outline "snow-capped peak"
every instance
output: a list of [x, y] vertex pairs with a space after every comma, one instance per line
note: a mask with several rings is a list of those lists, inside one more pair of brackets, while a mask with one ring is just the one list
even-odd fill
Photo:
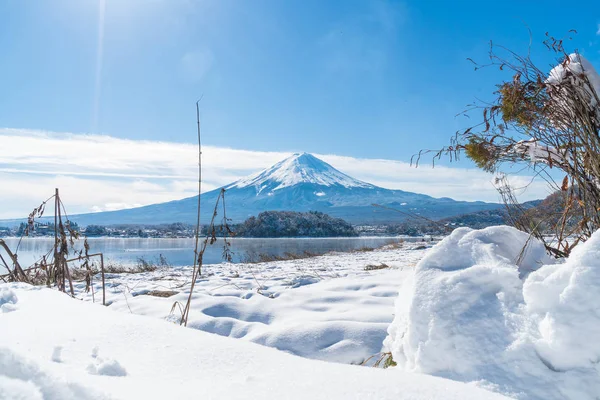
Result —
[[227, 189], [236, 188], [255, 187], [259, 193], [265, 190], [273, 191], [303, 183], [309, 183], [327, 186], [342, 186], [348, 188], [356, 187], [365, 188], [374, 188], [373, 185], [355, 179], [337, 170], [327, 163], [308, 153], [297, 153], [260, 172], [238, 181], [225, 188]]

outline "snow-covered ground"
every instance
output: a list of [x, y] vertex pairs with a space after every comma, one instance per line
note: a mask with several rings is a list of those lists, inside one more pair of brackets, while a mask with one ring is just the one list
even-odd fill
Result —
[[[304, 357], [350, 364], [359, 364], [373, 356], [372, 361], [377, 360], [388, 326], [393, 318], [393, 304], [402, 282], [426, 252], [423, 243], [404, 243], [401, 248], [386, 248], [369, 252], [335, 253], [306, 259], [249, 264], [217, 264], [204, 266], [202, 278], [197, 281], [187, 327], [226, 336], [244, 339]], [[191, 279], [191, 268], [170, 268], [148, 273], [107, 275], [107, 301], [109, 308], [120, 312], [146, 315], [176, 323], [180, 321], [182, 309], [187, 300]], [[92, 302], [92, 292], [85, 294], [83, 284], [77, 286], [77, 297]], [[96, 276], [94, 295], [95, 302], [101, 301], [100, 282]], [[150, 296], [153, 291], [177, 292], [169, 297]], [[366, 270], [384, 264], [389, 268]]]
[[[187, 329], [179, 326], [180, 306], [188, 299], [190, 268], [107, 276], [109, 308], [91, 302], [93, 296], [77, 286], [78, 301], [56, 291], [19, 284], [0, 285], [0, 399], [127, 398], [230, 398], [267, 397], [274, 398], [480, 399], [509, 397], [521, 399], [597, 399], [600, 392], [600, 288], [600, 232], [576, 248], [570, 258], [559, 264], [547, 256], [542, 244], [511, 227], [493, 227], [480, 230], [458, 229], [430, 250], [414, 244], [362, 253], [332, 254], [308, 259], [266, 263], [208, 265], [196, 287]], [[397, 366], [383, 369], [353, 365], [381, 352], [391, 351]], [[173, 291], [169, 297], [152, 296], [152, 291]], [[101, 299], [96, 283], [95, 300]]]
[[[217, 332], [223, 335], [240, 337], [313, 358], [329, 359], [341, 362], [355, 362], [380, 349], [393, 309], [393, 302], [400, 284], [423, 254], [422, 250], [396, 249], [375, 252], [331, 255], [311, 259], [249, 265], [210, 265], [195, 292], [189, 326], [196, 329], [184, 328], [168, 320], [178, 319], [169, 313], [174, 301], [184, 302], [190, 269], [109, 277], [111, 307], [74, 300], [55, 290], [20, 284], [0, 284], [0, 399], [184, 399], [191, 398], [226, 399], [266, 398], [297, 399], [500, 399], [504, 397], [465, 383], [394, 369], [381, 369], [310, 360], [243, 340], [211, 334], [200, 330]], [[156, 289], [181, 291], [171, 298], [159, 298], [141, 294]], [[364, 266], [388, 264], [390, 269], [365, 271]]]

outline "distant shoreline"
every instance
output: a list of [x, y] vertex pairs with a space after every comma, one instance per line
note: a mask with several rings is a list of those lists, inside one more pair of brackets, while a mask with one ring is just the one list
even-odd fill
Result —
[[[310, 237], [242, 237], [231, 236], [227, 238], [231, 240], [288, 240], [292, 239], [309, 240], [321, 239], [326, 240], [346, 240], [369, 239], [400, 239], [410, 241], [430, 241], [431, 239], [435, 240], [440, 238], [443, 236], [433, 235], [410, 236], [404, 235], [370, 235], [366, 236], [350, 236], [322, 237], [318, 236]], [[86, 238], [89, 240], [133, 239], [150, 240], [154, 239], [189, 240], [194, 239], [194, 236], [182, 236], [178, 237], [160, 236], [147, 237], [131, 236], [91, 236]], [[41, 235], [37, 236], [26, 236], [22, 237], [23, 240], [42, 239], [50, 240], [54, 237], [50, 235]], [[1, 238], [3, 239], [18, 240], [22, 238], [18, 236], [6, 236]]]

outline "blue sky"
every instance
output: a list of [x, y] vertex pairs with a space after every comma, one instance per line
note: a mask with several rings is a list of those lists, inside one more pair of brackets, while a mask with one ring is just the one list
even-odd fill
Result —
[[[442, 144], [464, 121], [453, 117], [476, 96], [487, 97], [499, 75], [492, 71], [475, 72], [465, 58], [485, 59], [489, 39], [521, 51], [530, 42], [525, 23], [531, 28], [538, 50], [546, 30], [561, 36], [571, 28], [580, 31], [572, 43], [596, 65], [600, 61], [598, 28], [600, 9], [594, 2], [566, 8], [564, 2], [504, 1], [393, 1], [163, 0], [106, 0], [102, 65], [97, 69], [99, 0], [30, 0], [26, 2], [8, 0], [0, 3], [0, 38], [2, 89], [0, 119], [4, 127], [99, 133], [124, 138], [194, 142], [194, 101], [204, 93], [202, 107], [206, 143], [253, 150], [302, 151], [343, 154], [348, 156], [405, 159], [420, 148]], [[100, 85], [96, 85], [96, 71], [100, 71]]]
[[[101, 134], [118, 139], [195, 143], [195, 102], [202, 94], [202, 118], [205, 143], [216, 148], [231, 148], [249, 151], [284, 153], [302, 151], [358, 158], [406, 161], [420, 148], [436, 148], [447, 143], [449, 136], [470, 122], [454, 116], [476, 97], [488, 99], [497, 81], [505, 76], [494, 70], [474, 71], [467, 57], [485, 61], [490, 39], [518, 51], [526, 51], [529, 43], [528, 25], [533, 35], [532, 55], [549, 68], [552, 60], [540, 43], [546, 31], [561, 36], [571, 28], [578, 31], [568, 48], [580, 50], [594, 65], [600, 65], [600, 7], [594, 2], [578, 2], [576, 7], [567, 7], [563, 1], [401, 1], [331, 0], [280, 1], [272, 0], [56, 0], [0, 1], [0, 90], [0, 127], [41, 131]], [[456, 167], [472, 167], [467, 161]]]

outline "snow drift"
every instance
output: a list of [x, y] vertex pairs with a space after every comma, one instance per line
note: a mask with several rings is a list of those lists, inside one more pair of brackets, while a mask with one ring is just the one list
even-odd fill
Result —
[[511, 227], [493, 227], [480, 230], [458, 229], [432, 249], [417, 266], [412, 279], [405, 281], [396, 303], [396, 316], [388, 331], [386, 343], [400, 369], [436, 375], [466, 382], [475, 381], [484, 386], [522, 399], [595, 399], [600, 391], [600, 343], [596, 340], [600, 332], [600, 232], [596, 233], [588, 242], [576, 248], [565, 264], [556, 264], [546, 255], [542, 243]]

